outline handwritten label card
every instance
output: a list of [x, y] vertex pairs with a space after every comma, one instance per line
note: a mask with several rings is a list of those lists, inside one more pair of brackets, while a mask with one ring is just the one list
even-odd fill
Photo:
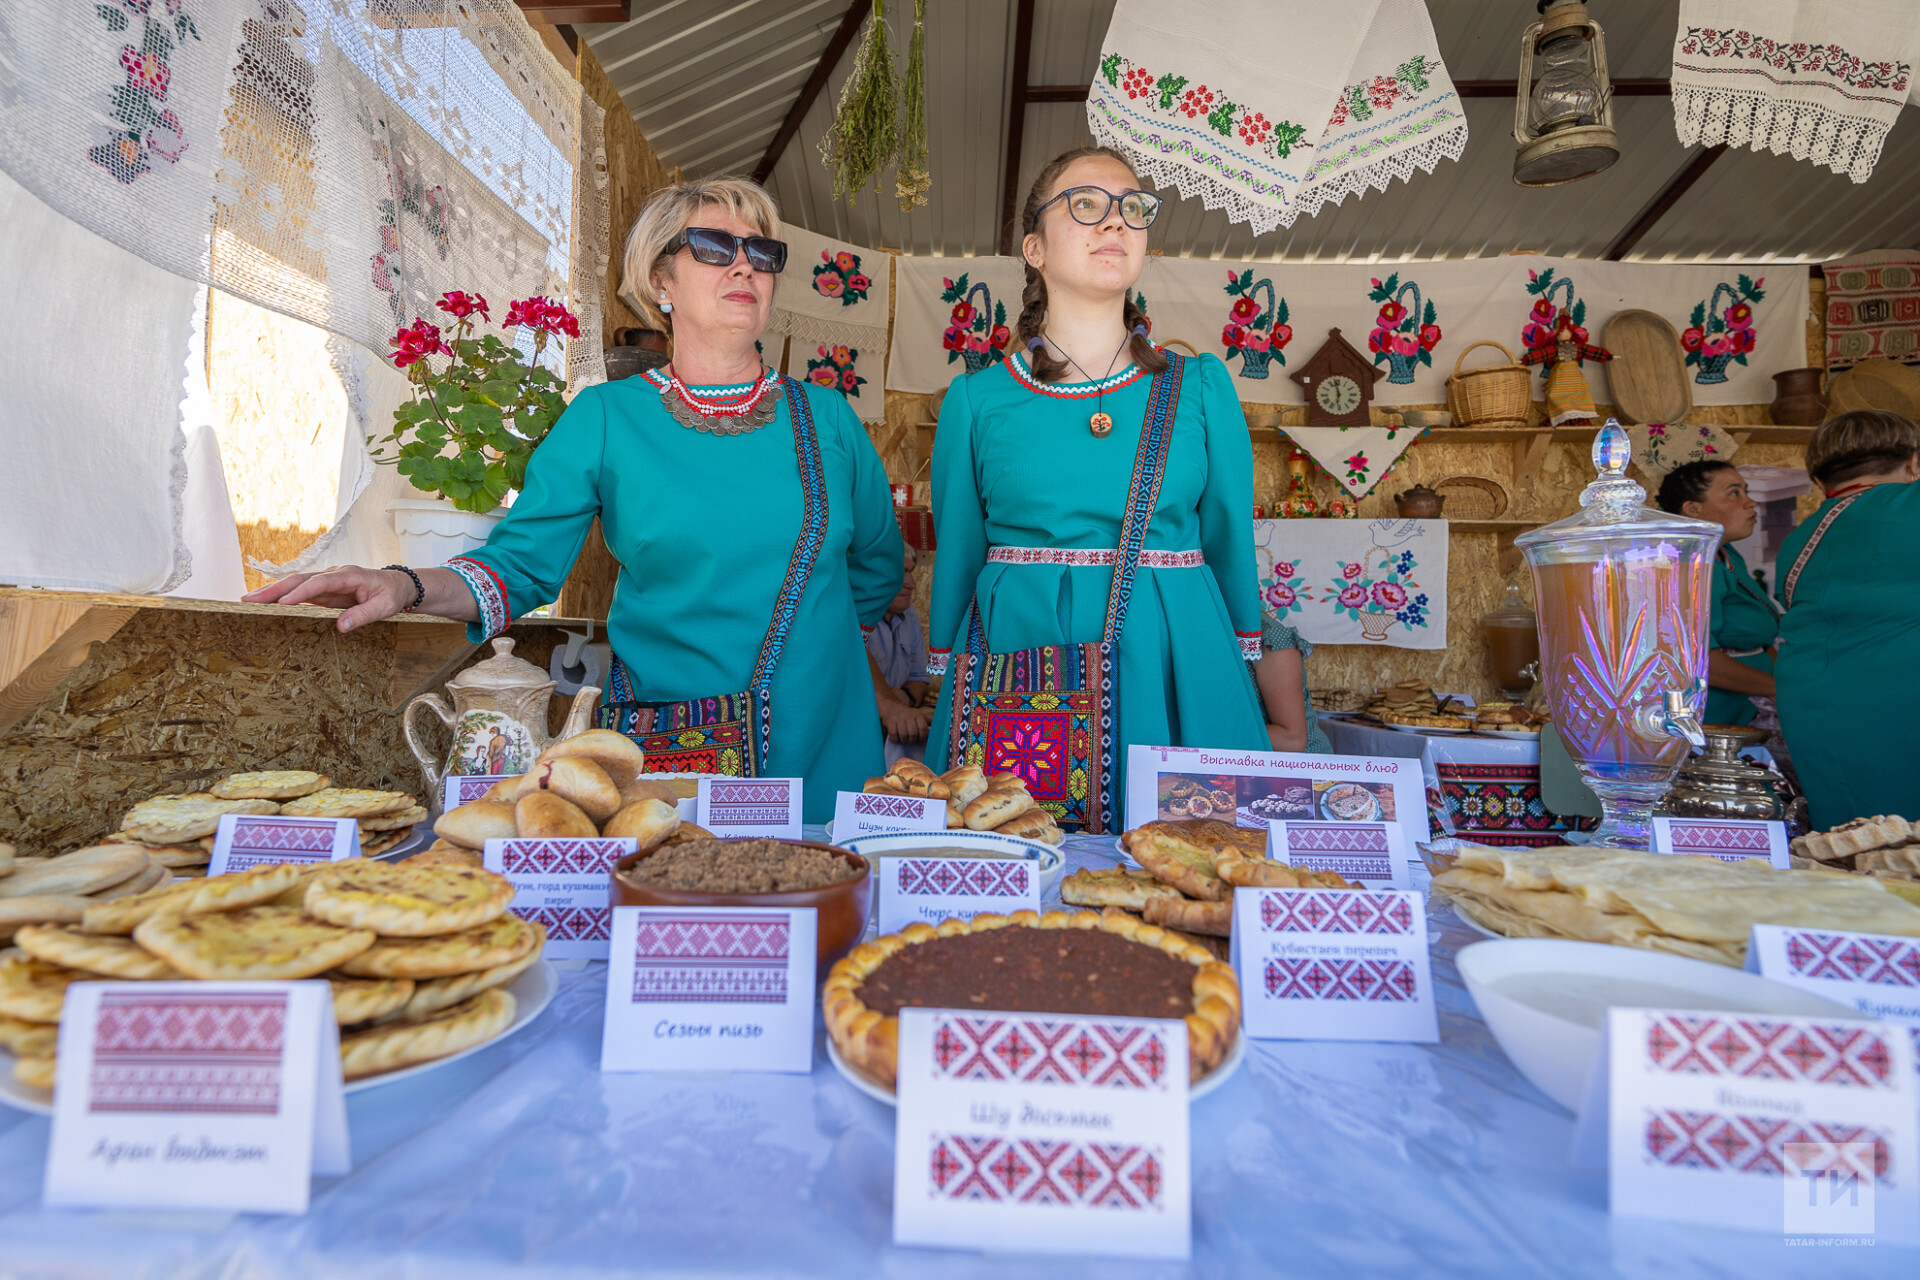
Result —
[[812, 1071], [817, 914], [815, 909], [712, 909], [615, 907], [603, 1034], [602, 1071], [675, 1070]]
[[50, 1207], [186, 1208], [298, 1214], [308, 1208], [311, 1176], [349, 1173], [351, 1167], [338, 1035], [328, 983], [308, 982], [82, 982], [66, 990], [59, 1040], [57, 1078], [43, 1200]]
[[837, 795], [833, 832], [834, 839], [839, 842], [872, 835], [946, 830], [947, 801], [941, 798], [841, 791]]
[[875, 857], [879, 886], [878, 931], [883, 934], [895, 932], [915, 921], [936, 924], [948, 918], [967, 918], [987, 912], [1007, 914], [1024, 909], [1039, 910], [1039, 872], [1037, 860], [1031, 856], [1014, 858], [921, 857], [895, 855]]
[[443, 794], [442, 813], [449, 812], [461, 805], [480, 799], [496, 784], [520, 776], [516, 775], [448, 775], [443, 782]]
[[1864, 1017], [1887, 1020], [1906, 1027], [1920, 1056], [1920, 939], [1834, 930], [1814, 930], [1778, 925], [1754, 925], [1745, 968], [1771, 980], [1782, 982], [1856, 1009]]
[[1191, 1233], [1187, 1031], [1180, 1021], [985, 1013], [906, 1008], [900, 1011], [894, 1212], [894, 1242], [1001, 1251], [1115, 1255], [1180, 1259], [1189, 1257]]
[[219, 820], [208, 870], [209, 877], [243, 871], [259, 865], [290, 862], [317, 863], [360, 857], [360, 831], [354, 818], [339, 819], [223, 814]]
[[1275, 821], [1269, 824], [1269, 858], [1296, 867], [1335, 872], [1370, 889], [1409, 887], [1408, 856], [1403, 829], [1396, 823], [1374, 822]]
[[695, 823], [719, 836], [800, 839], [802, 835], [803, 785], [802, 778], [739, 778], [704, 776], [700, 777]]
[[1241, 888], [1235, 891], [1231, 953], [1242, 991], [1244, 1030], [1252, 1038], [1435, 1042], [1439, 1041], [1424, 910], [1418, 891], [1391, 891]]
[[1758, 859], [1783, 870], [1789, 869], [1789, 844], [1784, 825], [1781, 821], [1688, 818], [1656, 816], [1653, 821], [1652, 851], [1658, 853], [1707, 856], [1730, 862]]
[[[1574, 1140], [1575, 1164], [1608, 1164], [1611, 1211], [1618, 1214], [1791, 1235], [1866, 1234], [1887, 1242], [1920, 1242], [1920, 1142], [1916, 1138], [1916, 1084], [1911, 1040], [1890, 1023], [1688, 1010], [1610, 1008]], [[1869, 1198], [1871, 1224], [1845, 1211], [1864, 1193]]]
[[611, 875], [614, 862], [638, 850], [634, 838], [550, 839], [515, 839], [486, 840], [483, 857], [484, 868], [507, 877], [517, 889], [510, 910], [523, 918], [544, 924], [547, 935], [544, 954], [549, 959], [608, 959], [611, 922]]

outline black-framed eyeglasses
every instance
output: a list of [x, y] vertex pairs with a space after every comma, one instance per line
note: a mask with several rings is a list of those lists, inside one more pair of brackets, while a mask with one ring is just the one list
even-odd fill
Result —
[[689, 249], [697, 262], [712, 266], [727, 266], [734, 262], [743, 247], [749, 263], [755, 270], [770, 274], [782, 273], [786, 263], [788, 246], [782, 241], [762, 236], [739, 237], [723, 230], [704, 227], [688, 227], [670, 241], [665, 249], [666, 256], [676, 255], [682, 247]]
[[1152, 193], [1137, 189], [1115, 194], [1101, 187], [1089, 185], [1071, 188], [1061, 192], [1046, 202], [1035, 212], [1030, 231], [1036, 227], [1041, 214], [1055, 203], [1066, 201], [1069, 214], [1079, 224], [1093, 226], [1104, 221], [1115, 203], [1119, 204], [1123, 221], [1129, 227], [1136, 230], [1146, 230], [1152, 226], [1163, 203], [1160, 197]]

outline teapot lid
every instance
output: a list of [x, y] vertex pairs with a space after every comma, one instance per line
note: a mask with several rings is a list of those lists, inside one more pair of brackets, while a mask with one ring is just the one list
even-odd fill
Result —
[[1649, 539], [1686, 546], [1703, 542], [1702, 554], [1711, 554], [1724, 532], [1718, 524], [1646, 507], [1646, 489], [1625, 474], [1632, 452], [1631, 440], [1616, 419], [1609, 418], [1596, 436], [1590, 456], [1598, 476], [1580, 494], [1581, 511], [1518, 536], [1514, 544], [1532, 561], [1537, 553], [1556, 546], [1572, 552], [1578, 547], [1596, 550], [1629, 545]]
[[526, 689], [553, 682], [549, 673], [525, 660], [512, 656], [515, 640], [505, 637], [493, 639], [494, 655], [461, 672], [446, 683], [449, 689], [472, 690], [476, 691]]

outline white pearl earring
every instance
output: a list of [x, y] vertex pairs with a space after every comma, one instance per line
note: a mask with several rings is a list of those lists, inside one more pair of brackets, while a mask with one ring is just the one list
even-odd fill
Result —
[[659, 302], [660, 308], [663, 313], [671, 313], [673, 309], [673, 304], [662, 294]]

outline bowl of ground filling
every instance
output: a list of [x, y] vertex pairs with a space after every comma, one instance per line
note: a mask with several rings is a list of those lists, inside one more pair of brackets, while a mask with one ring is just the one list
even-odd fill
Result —
[[687, 841], [632, 855], [616, 862], [611, 879], [614, 906], [814, 908], [817, 914], [817, 956], [822, 970], [848, 952], [866, 929], [872, 899], [869, 865], [862, 857], [831, 845], [809, 841], [747, 838]]

